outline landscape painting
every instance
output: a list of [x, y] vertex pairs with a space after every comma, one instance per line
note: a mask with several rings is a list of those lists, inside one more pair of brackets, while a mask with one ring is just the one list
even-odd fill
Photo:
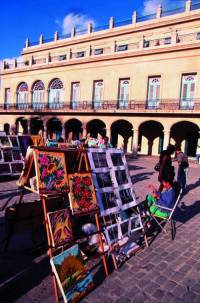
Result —
[[0, 136], [0, 142], [2, 147], [11, 147], [11, 142], [9, 140], [8, 136]]
[[67, 209], [62, 209], [64, 210], [60, 210], [53, 212], [48, 213], [48, 220], [51, 237], [52, 243], [53, 246], [56, 247], [65, 244], [73, 239], [72, 231], [72, 227], [69, 213]]
[[112, 161], [113, 165], [114, 166], [124, 166], [124, 164], [122, 158], [122, 154], [120, 153], [112, 153], [110, 154], [111, 156]]
[[14, 161], [18, 161], [22, 160], [21, 154], [19, 150], [15, 149], [13, 149], [12, 152], [13, 159]]
[[15, 148], [19, 148], [19, 143], [17, 137], [18, 136], [9, 136], [11, 142], [13, 147]]
[[3, 152], [4, 161], [7, 162], [12, 162], [12, 150], [10, 149], [4, 149]]
[[121, 202], [122, 206], [123, 211], [124, 210], [137, 205], [137, 201], [135, 195], [135, 194], [132, 188], [129, 187], [129, 184], [128, 187], [121, 190], [119, 190], [119, 194], [122, 204]]
[[10, 174], [11, 172], [10, 165], [7, 163], [0, 163], [0, 175]]
[[103, 172], [101, 173], [96, 173], [97, 182], [99, 187], [100, 188], [111, 187], [113, 186], [110, 174], [110, 172]]
[[90, 272], [86, 268], [83, 262], [83, 259], [80, 252], [78, 245], [75, 245], [60, 254], [52, 258], [50, 262], [51, 262], [52, 269], [56, 277], [58, 285], [62, 294], [65, 303], [76, 303], [92, 289], [94, 285], [92, 276]]
[[67, 192], [68, 188], [67, 176], [64, 153], [51, 152], [43, 151], [39, 151], [35, 150], [36, 159], [37, 175], [38, 183], [38, 187], [40, 191], [47, 192]]
[[101, 168], [108, 167], [108, 165], [106, 157], [106, 152], [92, 152], [92, 156], [94, 164], [94, 167], [97, 168]]
[[97, 210], [98, 207], [96, 199], [95, 191], [93, 183], [93, 181], [91, 173], [76, 173], [68, 176], [69, 184], [70, 204], [72, 211], [73, 214], [79, 214], [86, 213], [92, 211]]
[[115, 175], [117, 182], [118, 186], [119, 185], [127, 184], [128, 183], [128, 179], [127, 175], [126, 170], [117, 170], [116, 172], [115, 170]]
[[20, 163], [11, 163], [11, 169], [13, 174], [21, 174], [24, 164], [22, 162]]

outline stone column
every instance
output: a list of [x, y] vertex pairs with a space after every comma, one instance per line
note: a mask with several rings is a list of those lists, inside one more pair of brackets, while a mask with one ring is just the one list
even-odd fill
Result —
[[43, 100], [44, 104], [43, 103], [44, 107], [45, 111], [48, 106], [48, 100], [49, 90], [47, 90], [49, 89], [45, 90], [44, 97], [44, 102]]
[[74, 38], [76, 33], [76, 30], [74, 26], [71, 31], [71, 38]]
[[87, 133], [87, 131], [86, 126], [83, 126], [83, 130], [82, 137], [84, 139], [86, 139]]
[[157, 8], [156, 17], [158, 19], [160, 19], [162, 14], [162, 7], [160, 4]]
[[88, 34], [92, 33], [92, 23], [88, 23]]
[[190, 14], [191, 7], [192, 1], [191, 0], [187, 0], [185, 6], [185, 12], [186, 14]]
[[168, 129], [163, 131], [164, 133], [163, 150], [167, 150], [166, 149], [170, 142], [170, 130], [169, 131]]
[[132, 146], [132, 151], [134, 155], [137, 155], [138, 147], [139, 132], [139, 129], [134, 129], [133, 135]]
[[135, 10], [132, 15], [132, 23], [135, 27], [136, 26], [137, 20], [137, 13]]
[[30, 45], [29, 39], [27, 38], [25, 43], [25, 47], [28, 48]]
[[114, 27], [114, 17], [111, 17], [109, 21], [109, 28], [111, 31]]
[[58, 33], [57, 30], [54, 34], [54, 41], [57, 41], [59, 37], [58, 38]]
[[65, 125], [62, 125], [62, 135], [61, 135], [64, 140], [65, 143], [66, 141], [66, 136], [65, 129]]
[[39, 43], [40, 45], [43, 44], [43, 35], [41, 34], [39, 39]]
[[47, 127], [45, 123], [44, 124], [43, 136], [45, 143], [47, 139]]

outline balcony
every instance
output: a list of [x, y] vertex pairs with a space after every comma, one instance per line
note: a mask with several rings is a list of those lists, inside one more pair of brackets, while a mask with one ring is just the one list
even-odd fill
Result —
[[0, 112], [6, 113], [7, 112], [13, 112], [42, 113], [49, 113], [53, 112], [60, 113], [100, 113], [111, 113], [115, 114], [120, 113], [136, 113], [161, 114], [168, 113], [172, 114], [181, 113], [185, 114], [200, 113], [200, 99], [187, 100], [187, 102], [180, 101], [179, 99], [163, 99], [156, 103], [152, 105], [152, 104], [149, 105], [146, 100], [137, 100], [123, 101], [123, 103], [118, 101], [101, 101], [95, 102], [89, 101], [82, 101], [74, 103], [70, 102], [55, 102], [50, 104], [45, 102], [37, 103], [23, 103], [15, 104], [17, 103], [10, 104], [6, 103], [6, 104], [0, 103]]

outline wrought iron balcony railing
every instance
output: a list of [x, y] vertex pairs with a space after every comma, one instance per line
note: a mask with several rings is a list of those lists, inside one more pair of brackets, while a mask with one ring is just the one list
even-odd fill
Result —
[[48, 103], [44, 102], [36, 103], [23, 102], [17, 103], [0, 103], [0, 112], [4, 111], [29, 112], [67, 112], [71, 111], [76, 112], [99, 112], [103, 111], [116, 112], [126, 111], [133, 112], [171, 112], [175, 111], [177, 112], [188, 111], [192, 112], [200, 111], [200, 99], [181, 100], [175, 99], [165, 99], [159, 100], [153, 103], [145, 100], [115, 101], [100, 101], [96, 102], [90, 101], [68, 102], [58, 102]]

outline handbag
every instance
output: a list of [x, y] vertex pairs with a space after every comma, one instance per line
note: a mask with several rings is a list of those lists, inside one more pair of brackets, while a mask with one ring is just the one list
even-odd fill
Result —
[[154, 168], [155, 171], [159, 172], [160, 170], [160, 162], [156, 163], [156, 164]]

